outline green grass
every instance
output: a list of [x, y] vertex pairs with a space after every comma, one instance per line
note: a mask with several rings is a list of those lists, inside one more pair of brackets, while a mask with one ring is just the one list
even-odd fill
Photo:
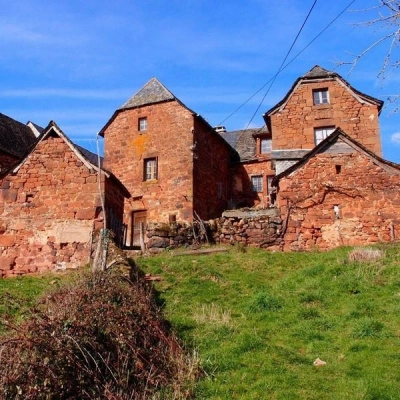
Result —
[[[197, 256], [178, 256], [168, 253], [153, 257], [142, 257], [136, 261], [145, 272], [161, 276], [162, 280], [156, 283], [160, 304], [172, 326], [189, 348], [198, 352], [205, 373], [194, 389], [196, 399], [348, 399], [371, 400], [400, 399], [400, 245], [382, 245], [384, 259], [358, 262], [348, 262], [351, 248], [342, 248], [327, 252], [297, 253], [272, 253], [257, 249], [242, 250], [234, 247], [227, 253]], [[39, 278], [25, 278], [18, 280], [0, 280], [2, 291], [17, 284], [24, 286], [25, 279], [38, 279], [38, 285], [30, 283], [25, 290], [41, 291], [47, 284]], [[316, 367], [312, 364], [317, 357], [327, 362], [325, 367]]]
[[[384, 259], [360, 262], [348, 262], [349, 247], [328, 252], [298, 253], [271, 253], [255, 249], [244, 252], [234, 248], [229, 253], [192, 257], [166, 254], [156, 257], [143, 257], [138, 262], [144, 272], [161, 275], [163, 280], [156, 285], [165, 314], [187, 346], [198, 350], [206, 376], [195, 387], [195, 399], [364, 399], [400, 399], [400, 352], [399, 348], [400, 326], [400, 246], [380, 246], [384, 251]], [[317, 357], [327, 362], [325, 367], [315, 367], [312, 363]]]

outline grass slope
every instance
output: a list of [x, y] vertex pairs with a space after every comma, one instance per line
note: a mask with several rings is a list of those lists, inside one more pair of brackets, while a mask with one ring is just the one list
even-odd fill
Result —
[[[354, 399], [371, 400], [400, 399], [400, 353], [399, 349], [400, 323], [400, 245], [379, 246], [385, 253], [384, 259], [368, 262], [350, 262], [348, 255], [352, 249], [344, 248], [322, 253], [271, 253], [256, 249], [233, 248], [227, 253], [197, 256], [178, 256], [168, 253], [153, 257], [142, 257], [137, 262], [145, 272], [162, 276], [156, 287], [167, 318], [190, 349], [198, 352], [205, 374], [194, 389], [196, 399]], [[15, 297], [25, 299], [28, 305], [54, 281], [54, 275], [0, 280], [0, 292], [11, 292]], [[316, 367], [312, 364], [318, 358], [325, 360], [326, 366]], [[11, 302], [0, 306], [0, 314], [10, 307]], [[24, 314], [28, 309], [11, 311]], [[55, 279], [68, 279], [63, 276]]]
[[[168, 254], [139, 260], [139, 265], [145, 272], [162, 276], [163, 280], [156, 284], [167, 317], [188, 346], [197, 349], [206, 375], [195, 387], [195, 399], [366, 399], [400, 399], [400, 354], [399, 347], [400, 325], [400, 286], [399, 261], [400, 245], [380, 247], [386, 255], [381, 260], [369, 262], [348, 262], [349, 247], [323, 253], [271, 253], [255, 249], [244, 251], [234, 249], [228, 253], [203, 256], [173, 256]], [[325, 360], [326, 366], [316, 367], [312, 364], [318, 358]]]

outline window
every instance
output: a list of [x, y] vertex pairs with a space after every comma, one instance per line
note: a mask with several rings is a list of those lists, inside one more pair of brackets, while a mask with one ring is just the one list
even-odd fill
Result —
[[138, 130], [141, 131], [146, 131], [147, 129], [147, 117], [141, 117], [143, 118], [139, 118], [138, 123]]
[[251, 177], [252, 188], [253, 192], [262, 192], [263, 190], [263, 176], [261, 175], [256, 175]]
[[157, 158], [149, 158], [144, 160], [144, 179], [145, 181], [158, 179], [157, 178], [157, 174], [158, 176], [157, 169]]
[[335, 129], [335, 127], [323, 127], [319, 128], [315, 128], [314, 130], [315, 144], [317, 145], [332, 133]]
[[325, 104], [329, 104], [329, 94], [328, 89], [316, 89], [318, 90], [313, 90], [313, 99], [314, 105]]
[[270, 153], [272, 149], [272, 141], [271, 139], [261, 138], [260, 141], [260, 149], [261, 154]]

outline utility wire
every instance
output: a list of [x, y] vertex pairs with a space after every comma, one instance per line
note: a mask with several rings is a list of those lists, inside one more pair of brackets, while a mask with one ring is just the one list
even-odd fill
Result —
[[[344, 12], [357, 0], [352, 0], [329, 24], [314, 37], [311, 41], [288, 62], [281, 68], [275, 76], [268, 81], [253, 94], [222, 121], [217, 125], [221, 125], [235, 114], [261, 91], [271, 82], [284, 70], [294, 61], [309, 47], [328, 29], [335, 23], [337, 19], [339, 19]], [[261, 107], [259, 105], [258, 109]]]
[[292, 43], [276, 73], [273, 77], [270, 84], [263, 97], [255, 111], [252, 116], [245, 129], [246, 131], [258, 112], [260, 108], [271, 88], [276, 79], [283, 67], [289, 55], [298, 39], [314, 8], [318, 0], [314, 0], [314, 2], [311, 7], [296, 36]]

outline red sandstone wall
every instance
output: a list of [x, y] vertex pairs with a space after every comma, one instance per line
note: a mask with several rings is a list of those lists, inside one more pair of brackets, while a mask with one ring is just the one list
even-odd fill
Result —
[[16, 174], [8, 174], [0, 182], [0, 276], [6, 276], [50, 270], [55, 266], [76, 267], [88, 262], [90, 245], [95, 216], [99, 213], [100, 202], [98, 192], [97, 173], [88, 170], [61, 138], [50, 136], [39, 144]]
[[200, 119], [196, 117], [194, 127], [194, 141], [195, 145], [193, 151], [194, 158], [193, 195], [193, 199], [194, 209], [203, 220], [219, 217], [223, 211], [227, 209], [228, 201], [230, 194], [230, 178], [229, 163], [231, 150], [224, 140], [212, 130], [210, 126]]
[[[275, 177], [275, 172], [272, 168], [270, 159], [261, 159], [260, 157], [259, 161], [251, 162], [244, 164], [237, 164], [232, 169], [232, 200], [233, 204], [236, 208], [257, 206], [266, 207], [270, 205], [270, 193], [268, 192], [267, 179], [268, 176]], [[251, 175], [263, 175], [263, 192], [252, 192]]]
[[[147, 219], [151, 221], [168, 222], [169, 214], [175, 214], [177, 220], [185, 221], [192, 219], [193, 182], [193, 165], [191, 147], [193, 143], [193, 132], [194, 125], [192, 113], [176, 101], [171, 101], [120, 112], [107, 128], [104, 135], [105, 161], [105, 168], [113, 172], [118, 179], [123, 183], [133, 197], [126, 203], [125, 220], [129, 224], [130, 215], [132, 211], [147, 210]], [[150, 157], [158, 157], [158, 180], [143, 181], [144, 159]], [[138, 117], [147, 117], [148, 123], [148, 129], [142, 133], [138, 129]]]
[[[314, 135], [314, 128], [332, 126], [339, 127], [346, 133], [378, 155], [382, 155], [379, 130], [378, 111], [376, 106], [361, 103], [344, 87], [335, 81], [326, 81], [300, 84], [290, 98], [282, 111], [274, 113], [271, 117], [272, 143], [273, 150], [308, 149], [315, 148]], [[330, 104], [313, 105], [312, 91], [319, 88], [329, 88]]]
[[[307, 164], [280, 180], [279, 185], [278, 204], [281, 208], [283, 222], [288, 216], [288, 223], [286, 233], [284, 237], [285, 243], [284, 250], [306, 250], [315, 248], [328, 249], [343, 245], [364, 245], [381, 241], [386, 242], [400, 238], [400, 171], [393, 168], [387, 168], [388, 171], [373, 163], [371, 159], [359, 153], [342, 155], [330, 154], [319, 154], [310, 159]], [[337, 170], [338, 165], [341, 166], [339, 174]]]

